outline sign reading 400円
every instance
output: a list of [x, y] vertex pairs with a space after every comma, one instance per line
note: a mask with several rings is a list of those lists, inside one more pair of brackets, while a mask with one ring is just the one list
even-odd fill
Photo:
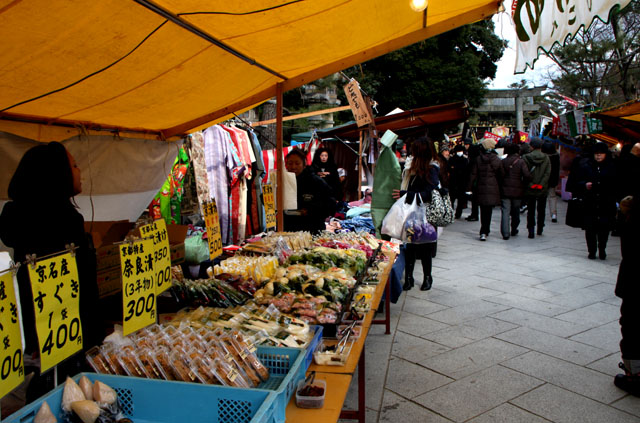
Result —
[[75, 256], [70, 253], [65, 253], [54, 257], [38, 261], [34, 264], [29, 264], [29, 273], [33, 297], [36, 325], [36, 330], [39, 342], [41, 365], [41, 372], [48, 370], [82, 349], [82, 328], [79, 312], [80, 287]]
[[23, 382], [24, 378], [23, 350], [21, 332], [21, 324], [17, 308], [18, 301], [15, 294], [14, 274], [11, 270], [0, 275], [0, 398], [4, 397], [8, 393]]
[[203, 207], [205, 215], [205, 221], [207, 233], [210, 257], [212, 260], [222, 254], [222, 244], [219, 217], [215, 198], [210, 201], [204, 203]]
[[163, 219], [159, 219], [150, 224], [140, 227], [140, 232], [143, 238], [152, 238], [154, 247], [154, 275], [156, 286], [156, 295], [159, 295], [171, 286], [171, 266], [170, 247], [166, 224]]
[[121, 244], [119, 248], [121, 263], [123, 310], [123, 332], [125, 336], [156, 322], [156, 284], [154, 280], [154, 245], [152, 239], [147, 239], [130, 243]]

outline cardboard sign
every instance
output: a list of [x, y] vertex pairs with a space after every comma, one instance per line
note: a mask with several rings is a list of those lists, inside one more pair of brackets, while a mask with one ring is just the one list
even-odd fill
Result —
[[273, 188], [271, 184], [265, 184], [262, 186], [263, 196], [263, 201], [265, 210], [266, 218], [266, 226], [267, 230], [276, 228], [276, 218], [275, 201], [274, 197]]
[[123, 318], [123, 335], [127, 335], [156, 322], [156, 290], [154, 260], [155, 249], [152, 239], [146, 239], [140, 241], [122, 244], [119, 248], [120, 252], [122, 284]]
[[344, 90], [358, 127], [364, 126], [373, 122], [373, 118], [371, 111], [363, 97], [358, 82], [353, 78], [348, 84], [344, 86]]
[[209, 247], [209, 255], [212, 260], [221, 255], [223, 251], [222, 247], [220, 225], [217, 206], [214, 198], [210, 202], [205, 202], [203, 206], [205, 214], [205, 222], [207, 231], [207, 235]]
[[171, 285], [171, 268], [170, 245], [165, 219], [159, 219], [150, 224], [140, 227], [140, 233], [143, 238], [152, 238], [154, 247], [154, 280], [156, 284], [156, 296], [167, 290]]
[[54, 257], [38, 261], [33, 265], [28, 265], [34, 304], [36, 329], [39, 342], [41, 365], [41, 372], [46, 371], [82, 349], [82, 328], [79, 311], [80, 286], [75, 256], [70, 253], [65, 253]]
[[20, 316], [18, 308], [19, 301], [16, 295], [16, 290], [17, 284], [15, 280], [15, 273], [12, 271], [8, 271], [0, 275], [0, 399], [23, 382], [24, 378], [23, 349]]

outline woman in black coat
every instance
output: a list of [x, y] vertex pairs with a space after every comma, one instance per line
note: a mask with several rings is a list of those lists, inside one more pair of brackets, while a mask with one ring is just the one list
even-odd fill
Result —
[[306, 166], [306, 156], [302, 151], [296, 148], [291, 151], [285, 158], [285, 164], [287, 171], [294, 173], [296, 176], [297, 188], [297, 210], [285, 212], [284, 221], [284, 225], [285, 231], [308, 231], [316, 233], [325, 229], [325, 219], [335, 213], [336, 203], [331, 187], [326, 183], [324, 179], [316, 175], [313, 171], [311, 167]]
[[[419, 195], [426, 202], [430, 202], [433, 189], [440, 188], [440, 164], [435, 153], [435, 149], [430, 139], [422, 136], [411, 143], [412, 162], [408, 170], [409, 184], [406, 191], [394, 190], [392, 198], [397, 199], [406, 193], [407, 195], [406, 203], [409, 204], [413, 202], [415, 195]], [[424, 278], [420, 290], [425, 291], [431, 289], [433, 281], [432, 274], [432, 261], [436, 242], [419, 244], [407, 243], [405, 253], [405, 282], [403, 286], [403, 290], [410, 290], [414, 285], [413, 271], [416, 259], [420, 259], [422, 264]]]
[[616, 212], [616, 170], [606, 143], [598, 142], [593, 149], [593, 154], [588, 158], [580, 160], [570, 174], [566, 189], [575, 197], [583, 199], [583, 227], [585, 234], [589, 259], [595, 259], [597, 251], [601, 260], [606, 260], [606, 247], [610, 231], [614, 227]]
[[494, 140], [487, 138], [480, 142], [484, 150], [472, 165], [469, 188], [471, 188], [475, 182], [481, 220], [480, 240], [485, 242], [490, 232], [491, 219], [493, 207], [501, 205], [500, 185], [504, 172], [500, 159], [494, 149], [496, 144]]
[[332, 188], [333, 196], [337, 201], [341, 201], [343, 196], [342, 193], [342, 185], [340, 181], [340, 177], [338, 172], [338, 168], [333, 158], [331, 150], [324, 148], [318, 148], [315, 153], [311, 166], [313, 172], [322, 179]]
[[453, 153], [450, 157], [448, 162], [449, 172], [449, 190], [450, 198], [455, 209], [455, 218], [457, 219], [461, 218], [462, 212], [467, 206], [467, 197], [466, 193], [469, 177], [469, 160], [464, 154], [465, 149], [463, 145], [458, 145], [454, 148]]
[[[40, 257], [65, 251], [66, 245], [72, 243], [77, 246], [76, 257], [80, 287], [80, 313], [84, 351], [101, 342], [104, 330], [99, 319], [95, 253], [89, 242], [84, 230], [84, 220], [71, 199], [81, 192], [81, 175], [74, 159], [60, 143], [52, 142], [48, 144], [39, 145], [27, 151], [21, 160], [9, 184], [8, 193], [12, 201], [6, 203], [0, 216], [0, 237], [5, 245], [14, 249], [14, 261], [25, 263], [27, 253]], [[31, 286], [27, 266], [21, 266], [17, 275], [25, 340], [25, 373], [35, 372], [27, 391], [27, 402], [32, 401], [53, 388], [53, 372], [49, 371], [39, 376], [39, 360], [31, 360], [31, 356], [39, 358], [39, 351]], [[83, 370], [84, 356], [78, 354], [58, 367], [59, 379]]]

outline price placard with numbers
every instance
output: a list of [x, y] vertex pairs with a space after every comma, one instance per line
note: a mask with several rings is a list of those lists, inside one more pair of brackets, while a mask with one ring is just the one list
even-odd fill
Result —
[[[24, 381], [23, 346], [22, 347], [21, 325], [20, 316], [18, 310], [18, 300], [16, 294], [15, 273], [12, 271], [8, 271], [0, 275], [0, 398], [3, 397]], [[1, 263], [0, 266], [4, 267]]]
[[163, 219], [159, 219], [150, 224], [140, 227], [140, 232], [143, 238], [152, 238], [154, 246], [154, 280], [156, 284], [156, 296], [167, 290], [171, 285], [171, 266], [170, 247], [166, 223]]
[[156, 322], [156, 291], [154, 259], [155, 249], [151, 238], [139, 241], [122, 244], [119, 248], [121, 264], [123, 308], [123, 335], [127, 335]]
[[222, 246], [219, 217], [215, 198], [210, 201], [204, 203], [203, 207], [205, 214], [205, 220], [209, 249], [209, 255], [212, 260], [221, 255], [222, 253]]
[[39, 342], [41, 365], [41, 372], [46, 371], [82, 349], [82, 328], [79, 311], [80, 286], [75, 256], [70, 253], [65, 253], [54, 257], [38, 261], [33, 265], [29, 264], [29, 273], [34, 303], [36, 330]]
[[263, 201], [265, 209], [266, 219], [266, 229], [276, 229], [276, 217], [275, 202], [273, 190], [273, 186], [270, 184], [265, 184], [262, 186], [263, 196]]

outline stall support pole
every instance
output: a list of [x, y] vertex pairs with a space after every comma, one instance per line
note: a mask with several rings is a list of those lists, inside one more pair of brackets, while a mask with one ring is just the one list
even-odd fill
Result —
[[357, 161], [358, 173], [358, 189], [357, 200], [362, 200], [360, 199], [364, 198], [361, 193], [362, 181], [362, 152], [363, 136], [364, 132], [360, 130], [359, 140], [358, 163]]
[[278, 83], [276, 87], [276, 146], [277, 168], [277, 188], [276, 192], [277, 214], [277, 231], [284, 231], [283, 219], [284, 194], [284, 184], [283, 180], [284, 170], [283, 145], [283, 87], [282, 83]]

